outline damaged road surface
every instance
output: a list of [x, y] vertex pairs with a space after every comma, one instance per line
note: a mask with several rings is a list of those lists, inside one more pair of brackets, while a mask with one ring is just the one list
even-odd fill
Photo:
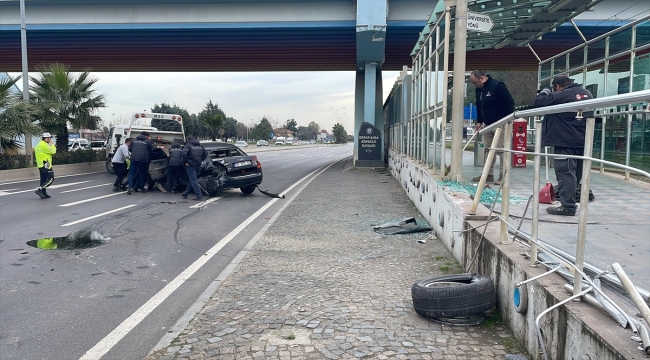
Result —
[[[114, 175], [102, 173], [57, 178], [55, 183], [60, 186], [49, 191], [52, 199], [42, 200], [32, 194], [39, 180], [0, 184], [0, 285], [0, 355], [4, 359], [79, 359], [99, 344], [107, 351], [97, 358], [112, 359], [142, 359], [148, 353], [227, 266], [285, 202], [257, 192], [245, 195], [237, 188], [223, 191], [201, 203], [184, 200], [177, 194], [166, 194], [156, 191], [128, 195], [110, 191]], [[256, 154], [264, 166], [264, 184], [259, 187], [271, 194], [279, 194], [313, 171], [351, 153], [353, 148], [349, 146], [302, 148]], [[68, 235], [81, 231], [87, 231], [89, 243], [74, 240]], [[146, 311], [138, 310], [160, 293], [159, 303]], [[179, 275], [193, 266], [197, 271], [179, 281]], [[111, 334], [117, 327], [128, 331], [121, 337]], [[224, 245], [215, 254], [208, 256], [209, 250]], [[192, 265], [210, 257], [204, 264]]]

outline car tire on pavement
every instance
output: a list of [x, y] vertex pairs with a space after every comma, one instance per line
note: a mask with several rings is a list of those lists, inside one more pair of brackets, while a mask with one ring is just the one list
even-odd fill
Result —
[[247, 186], [245, 187], [241, 187], [240, 189], [242, 192], [243, 193], [248, 195], [254, 192], [256, 188], [256, 186]]
[[420, 315], [431, 318], [450, 318], [482, 314], [496, 305], [496, 292], [493, 280], [486, 276], [474, 274], [455, 274], [418, 281], [412, 287], [412, 298], [415, 311]]
[[105, 163], [106, 171], [111, 174], [115, 174], [116, 173], [114, 168], [112, 164], [112, 158], [108, 158]]

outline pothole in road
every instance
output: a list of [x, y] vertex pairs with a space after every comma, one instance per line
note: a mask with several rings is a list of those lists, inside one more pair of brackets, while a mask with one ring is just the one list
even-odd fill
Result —
[[26, 244], [33, 247], [46, 250], [69, 250], [95, 247], [106, 243], [110, 238], [102, 236], [98, 231], [80, 230], [75, 232], [74, 232], [65, 237], [51, 237], [28, 241]]

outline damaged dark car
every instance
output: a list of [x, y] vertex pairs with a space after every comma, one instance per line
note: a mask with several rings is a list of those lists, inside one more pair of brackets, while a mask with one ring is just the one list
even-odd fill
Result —
[[[217, 192], [228, 189], [238, 188], [245, 194], [250, 194], [254, 192], [258, 185], [262, 184], [263, 176], [261, 164], [255, 155], [248, 155], [238, 147], [232, 144], [219, 142], [207, 142], [200, 144], [208, 151], [209, 157], [202, 163], [198, 181], [202, 189], [207, 195], [214, 196]], [[182, 183], [187, 185], [187, 179], [183, 178]]]

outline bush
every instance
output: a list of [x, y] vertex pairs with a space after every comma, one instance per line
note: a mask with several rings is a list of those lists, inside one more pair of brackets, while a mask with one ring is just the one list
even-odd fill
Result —
[[2, 153], [4, 154], [0, 154], [0, 170], [16, 169], [29, 167], [29, 157], [25, 155], [11, 155]]
[[53, 165], [72, 164], [88, 162], [101, 161], [105, 160], [105, 155], [104, 151], [98, 150], [77, 150], [75, 151], [70, 151], [59, 153], [57, 152], [53, 157]]
[[[66, 164], [72, 164], [88, 162], [103, 161], [105, 160], [105, 155], [104, 151], [98, 150], [79, 150], [75, 151], [71, 151], [59, 153], [53, 155], [53, 164], [54, 166]], [[0, 154], [0, 170], [26, 168], [34, 165], [29, 163], [29, 158], [25, 155], [16, 155]]]

